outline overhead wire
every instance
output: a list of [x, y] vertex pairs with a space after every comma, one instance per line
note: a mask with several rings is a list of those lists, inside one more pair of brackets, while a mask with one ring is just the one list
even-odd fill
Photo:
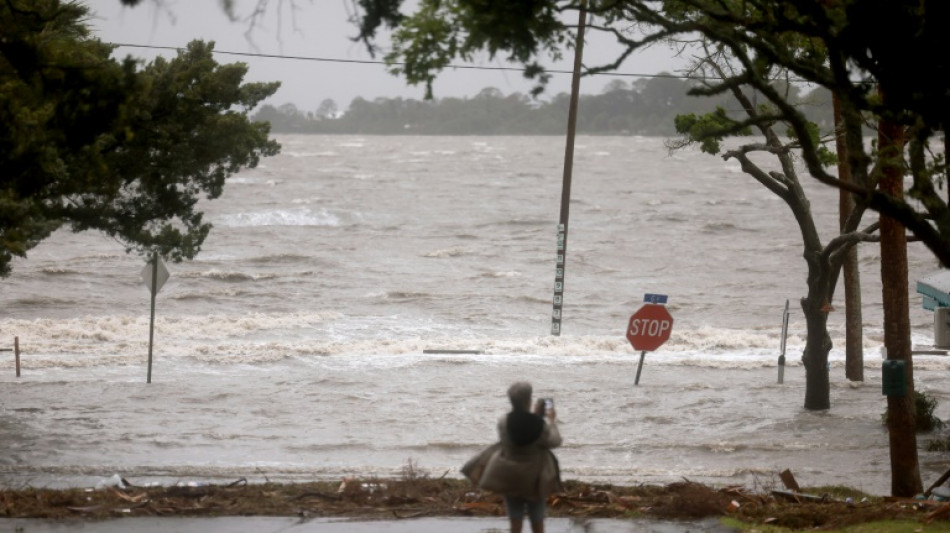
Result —
[[[396, 62], [390, 63], [379, 60], [329, 58], [322, 57], [276, 54], [268, 54], [256, 52], [239, 52], [214, 49], [212, 53], [224, 55], [270, 59], [277, 59], [333, 63], [342, 63], [376, 65], [404, 65], [405, 63]], [[620, 77], [651, 78], [694, 79], [697, 77], [692, 76], [663, 73], [649, 74], [635, 73], [612, 72], [593, 72], [587, 74]], [[516, 67], [472, 65], [464, 64], [452, 64], [446, 66], [447, 69], [499, 71], [510, 71], [523, 72], [526, 68]], [[106, 43], [118, 47], [181, 51], [185, 48], [169, 46], [149, 45], [125, 43]], [[546, 69], [545, 73], [558, 74], [572, 74], [572, 70]]]

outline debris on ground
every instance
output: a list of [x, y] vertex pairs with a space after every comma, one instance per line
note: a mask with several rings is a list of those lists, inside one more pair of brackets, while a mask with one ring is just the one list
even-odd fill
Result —
[[[273, 483], [250, 483], [244, 478], [224, 484], [190, 482], [167, 486], [138, 486], [125, 478], [113, 479], [98, 488], [52, 489], [31, 488], [0, 489], [0, 515], [7, 517], [59, 519], [67, 518], [100, 519], [127, 516], [290, 516], [313, 517], [402, 518], [461, 516], [504, 516], [504, 505], [500, 496], [476, 490], [465, 480], [414, 476], [403, 479], [361, 479], [349, 476], [341, 482]], [[690, 520], [728, 515], [748, 524], [766, 524], [794, 529], [841, 527], [884, 519], [908, 519], [923, 522], [950, 521], [950, 502], [925, 499], [872, 497], [858, 494], [845, 497], [800, 489], [753, 492], [741, 487], [716, 488], [688, 481], [661, 486], [620, 486], [567, 481], [563, 492], [549, 498], [549, 515], [555, 517], [620, 518], [647, 517]]]

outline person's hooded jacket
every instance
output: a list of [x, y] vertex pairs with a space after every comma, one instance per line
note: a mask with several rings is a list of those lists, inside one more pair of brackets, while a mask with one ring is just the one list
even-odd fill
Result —
[[480, 488], [507, 496], [517, 497], [533, 501], [546, 499], [548, 495], [561, 491], [560, 473], [557, 460], [551, 450], [559, 446], [562, 441], [556, 423], [527, 411], [515, 409], [500, 419], [498, 423], [499, 442], [483, 451], [463, 466], [462, 472]]

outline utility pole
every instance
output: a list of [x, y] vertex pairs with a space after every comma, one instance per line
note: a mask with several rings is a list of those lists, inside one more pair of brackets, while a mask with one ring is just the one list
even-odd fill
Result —
[[557, 239], [557, 253], [551, 331], [552, 335], [559, 336], [561, 331], [568, 228], [570, 195], [571, 189], [575, 135], [577, 115], [577, 107], [579, 95], [580, 73], [582, 65], [587, 0], [582, 0], [580, 5], [579, 12], [578, 30], [576, 40], [571, 96], [570, 100], [567, 133], [567, 139], [564, 160], [562, 191]]
[[[903, 394], [887, 394], [887, 424], [889, 436], [892, 484], [891, 494], [897, 497], [913, 497], [922, 492], [917, 448], [913, 369], [910, 339], [907, 254], [905, 228], [893, 218], [880, 215], [882, 293], [884, 316], [884, 340], [888, 363], [887, 367], [903, 370]], [[879, 163], [883, 173], [878, 186], [881, 191], [899, 199], [903, 197], [903, 164], [904, 130], [902, 126], [883, 117], [878, 124]]]

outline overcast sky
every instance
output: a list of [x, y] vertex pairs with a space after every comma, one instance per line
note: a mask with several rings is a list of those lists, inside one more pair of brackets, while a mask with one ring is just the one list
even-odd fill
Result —
[[[94, 13], [89, 23], [102, 41], [120, 44], [183, 48], [192, 39], [214, 40], [216, 51], [316, 58], [332, 61], [249, 57], [223, 54], [215, 55], [219, 63], [243, 62], [249, 65], [248, 81], [282, 81], [281, 89], [267, 102], [276, 105], [292, 103], [305, 112], [315, 110], [323, 99], [332, 99], [344, 110], [356, 96], [371, 100], [379, 97], [423, 99], [425, 88], [408, 86], [402, 79], [388, 73], [382, 64], [358, 63], [373, 60], [363, 45], [350, 39], [357, 31], [348, 21], [348, 0], [298, 0], [303, 9], [293, 14], [286, 7], [288, 3], [272, 0], [267, 19], [249, 37], [247, 22], [229, 20], [215, 0], [164, 0], [161, 5], [149, 0], [134, 8], [123, 7], [119, 0], [84, 0]], [[528, 93], [533, 85], [517, 71], [449, 69], [434, 82], [435, 97], [472, 97], [486, 87], [495, 87], [506, 95], [516, 92]], [[625, 74], [650, 74], [675, 71], [681, 63], [667, 49], [655, 48], [630, 58], [618, 71]], [[584, 52], [585, 64], [613, 59], [616, 49], [607, 40], [587, 40]], [[151, 60], [158, 54], [173, 58], [175, 51], [120, 46], [116, 51], [118, 57], [133, 56]], [[598, 76], [581, 79], [581, 94], [597, 94], [615, 77]], [[555, 73], [543, 98], [570, 91], [571, 75]], [[257, 0], [237, 0], [237, 16], [246, 16]], [[570, 72], [574, 57], [569, 54], [560, 64], [548, 63], [546, 67]], [[475, 63], [484, 67], [517, 67], [497, 59]], [[635, 78], [624, 76], [619, 78], [631, 83]], [[278, 18], [278, 8], [282, 3], [285, 8]]]

